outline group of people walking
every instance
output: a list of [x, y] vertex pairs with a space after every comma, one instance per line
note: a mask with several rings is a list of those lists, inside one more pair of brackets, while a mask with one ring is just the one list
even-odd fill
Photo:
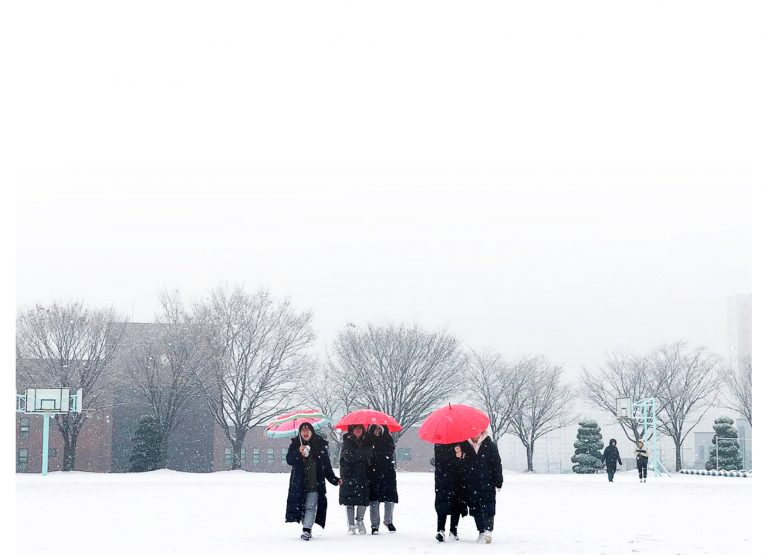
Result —
[[285, 461], [292, 466], [286, 512], [286, 522], [298, 522], [302, 524], [302, 540], [310, 540], [314, 523], [324, 528], [327, 509], [325, 481], [340, 487], [338, 502], [346, 508], [349, 535], [367, 534], [364, 520], [366, 509], [370, 508], [371, 534], [378, 534], [381, 521], [380, 507], [384, 504], [384, 525], [391, 533], [396, 531], [393, 521], [394, 506], [398, 501], [395, 460], [395, 444], [386, 426], [370, 425], [367, 430], [361, 425], [350, 426], [343, 437], [340, 458], [340, 477], [336, 476], [331, 465], [327, 441], [315, 433], [311, 424], [305, 423], [300, 425], [298, 437], [292, 439]]
[[[310, 540], [314, 523], [324, 528], [327, 512], [326, 481], [339, 488], [339, 503], [346, 507], [348, 534], [359, 535], [368, 533], [364, 521], [366, 510], [370, 509], [371, 534], [378, 534], [381, 523], [381, 504], [384, 504], [383, 525], [391, 532], [397, 531], [393, 521], [394, 507], [398, 500], [395, 454], [395, 444], [386, 426], [350, 426], [343, 436], [340, 457], [340, 477], [336, 476], [331, 465], [327, 441], [315, 433], [311, 424], [303, 423], [299, 428], [298, 436], [292, 439], [286, 458], [287, 463], [292, 467], [286, 509], [286, 522], [302, 523], [302, 540]], [[449, 538], [458, 541], [458, 524], [461, 516], [473, 515], [478, 532], [478, 542], [491, 543], [495, 515], [496, 493], [501, 489], [503, 481], [501, 461], [497, 446], [485, 430], [480, 434], [463, 442], [449, 445], [435, 445], [433, 463], [435, 467], [435, 508], [437, 515], [437, 540], [442, 542]], [[444, 533], [448, 516], [450, 520], [449, 537]]]
[[[609, 482], [613, 482], [614, 476], [617, 469], [617, 463], [623, 465], [617, 446], [617, 439], [610, 439], [609, 444], [605, 449], [602, 455], [602, 461], [605, 463]], [[647, 479], [647, 471], [649, 456], [642, 440], [638, 440], [634, 451], [640, 482], [645, 483]]]
[[[436, 444], [434, 448], [435, 484], [435, 510], [437, 514], [437, 531], [436, 538], [440, 543], [447, 539], [458, 541], [458, 526], [460, 518], [469, 515], [473, 516], [478, 533], [477, 542], [491, 543], [496, 504], [496, 493], [501, 489], [503, 482], [502, 466], [497, 446], [485, 430], [480, 434], [460, 443], [446, 445]], [[449, 517], [449, 535], [446, 537], [445, 526]]]

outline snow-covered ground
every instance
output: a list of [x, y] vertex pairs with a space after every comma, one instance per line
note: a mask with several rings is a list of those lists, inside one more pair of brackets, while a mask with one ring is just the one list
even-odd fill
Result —
[[380, 536], [347, 537], [344, 512], [338, 504], [338, 490], [330, 485], [327, 529], [314, 528], [315, 538], [307, 544], [299, 539], [300, 525], [283, 522], [288, 475], [251, 473], [241, 471], [199, 474], [158, 471], [144, 474], [51, 473], [47, 476], [17, 474], [17, 542], [19, 555], [74, 553], [82, 555], [156, 555], [174, 553], [187, 555], [221, 553], [285, 555], [291, 553], [365, 553], [454, 553], [481, 550], [520, 554], [712, 554], [721, 555], [751, 552], [751, 479], [681, 476], [650, 478], [647, 484], [640, 484], [632, 472], [619, 473], [613, 485], [603, 476], [505, 474], [505, 486], [499, 495], [493, 544], [477, 545], [473, 520], [462, 520], [459, 530], [461, 542], [440, 544], [434, 540], [433, 475], [401, 472], [398, 476], [400, 502], [395, 511], [396, 533], [383, 532]]

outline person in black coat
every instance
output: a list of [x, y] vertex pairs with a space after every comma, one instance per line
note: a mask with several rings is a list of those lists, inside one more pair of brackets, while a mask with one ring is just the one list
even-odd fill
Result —
[[[445, 539], [445, 525], [449, 514], [450, 516], [450, 539], [458, 540], [458, 526], [460, 517], [469, 515], [466, 500], [465, 482], [462, 449], [460, 444], [435, 444], [433, 464], [435, 468], [435, 510], [437, 514], [437, 532], [436, 539], [442, 543]], [[465, 448], [469, 448], [467, 443]]]
[[370, 495], [368, 477], [368, 469], [372, 456], [372, 452], [366, 432], [362, 424], [348, 427], [348, 432], [343, 437], [340, 459], [340, 471], [342, 482], [339, 493], [339, 503], [347, 507], [348, 529], [348, 534], [365, 534], [366, 530], [363, 521], [366, 509], [370, 501]]
[[391, 533], [396, 531], [393, 521], [394, 504], [398, 502], [395, 453], [395, 443], [386, 426], [370, 425], [368, 432], [369, 443], [372, 450], [371, 463], [368, 470], [370, 489], [370, 508], [371, 534], [377, 534], [380, 523], [380, 503], [384, 503], [385, 508], [384, 517], [384, 524]]
[[466, 484], [470, 514], [474, 517], [479, 534], [477, 542], [491, 543], [494, 522], [496, 501], [496, 492], [501, 489], [503, 482], [502, 466], [497, 446], [486, 431], [468, 440], [469, 447], [461, 450], [465, 458], [466, 476]]
[[299, 522], [303, 525], [302, 539], [307, 540], [311, 539], [311, 530], [314, 522], [324, 528], [326, 519], [327, 505], [325, 479], [334, 485], [339, 485], [340, 481], [333, 471], [329, 457], [327, 441], [316, 434], [311, 424], [304, 422], [299, 426], [299, 436], [292, 439], [286, 457], [286, 462], [292, 467], [286, 509], [285, 522]]
[[623, 465], [617, 446], [617, 439], [610, 439], [609, 444], [605, 449], [602, 455], [602, 460], [606, 465], [609, 482], [613, 482], [614, 475], [617, 468], [617, 461], [619, 465]]

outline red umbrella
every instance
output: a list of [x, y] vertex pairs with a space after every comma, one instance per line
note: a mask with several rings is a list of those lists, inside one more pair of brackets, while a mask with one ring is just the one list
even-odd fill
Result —
[[418, 434], [420, 438], [430, 443], [445, 444], [458, 443], [478, 435], [488, 427], [490, 420], [485, 413], [473, 407], [466, 405], [454, 405], [450, 404], [433, 412], [425, 419], [420, 428]]
[[364, 409], [351, 412], [343, 417], [334, 427], [338, 429], [345, 429], [349, 426], [354, 425], [363, 425], [367, 427], [373, 424], [381, 426], [387, 426], [390, 432], [397, 432], [402, 430], [402, 428], [393, 417], [383, 412], [370, 409]]

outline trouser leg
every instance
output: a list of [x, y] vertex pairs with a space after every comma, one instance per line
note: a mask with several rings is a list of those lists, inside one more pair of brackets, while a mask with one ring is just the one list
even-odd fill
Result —
[[610, 469], [610, 467], [607, 471], [609, 481], [613, 481], [614, 476], [615, 472], [615, 469]]
[[307, 492], [305, 500], [305, 510], [303, 522], [303, 528], [307, 529], [311, 529], [315, 521], [318, 503], [318, 492]]
[[355, 513], [354, 515], [355, 507], [353, 506], [346, 506], [348, 525], [351, 526], [355, 525]]
[[482, 509], [483, 508], [479, 508], [474, 511], [474, 518], [478, 532], [485, 532], [485, 526], [484, 515]]
[[637, 467], [640, 480], [641, 479], [643, 478], [642, 469], [642, 463], [639, 459], [637, 462]]
[[380, 501], [371, 501], [369, 506], [370, 508], [370, 520], [372, 528], [378, 528], [380, 524]]
[[360, 505], [362, 506], [357, 506], [357, 514], [356, 518], [357, 522], [362, 522], [364, 519], [365, 512], [367, 507], [364, 505]]
[[445, 525], [447, 517], [447, 515], [438, 513], [437, 516], [437, 531], [445, 530]]
[[450, 531], [456, 534], [458, 525], [459, 524], [460, 514], [459, 512], [453, 512], [455, 513], [451, 513], [450, 524]]
[[395, 503], [393, 502], [385, 502], [384, 524], [389, 525], [393, 523], [393, 515]]

